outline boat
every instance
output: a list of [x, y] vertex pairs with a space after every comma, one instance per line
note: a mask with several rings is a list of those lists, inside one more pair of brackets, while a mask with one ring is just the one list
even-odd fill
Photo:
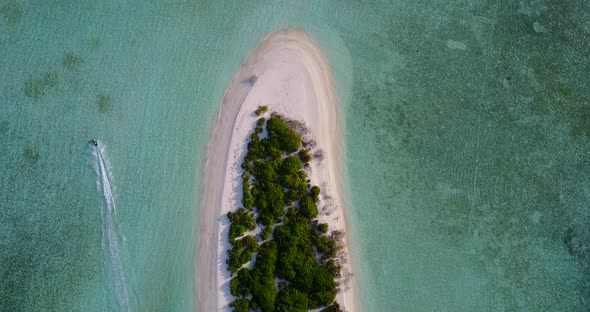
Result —
[[94, 146], [98, 146], [98, 143], [96, 139], [94, 138], [93, 137], [92, 142]]

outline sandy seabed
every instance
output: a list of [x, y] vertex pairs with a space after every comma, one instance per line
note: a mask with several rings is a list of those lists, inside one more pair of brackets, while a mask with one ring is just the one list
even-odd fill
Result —
[[[253, 112], [261, 105], [267, 105], [270, 111], [304, 123], [316, 144], [311, 153], [322, 150], [323, 158], [314, 158], [307, 172], [312, 184], [320, 186], [322, 193], [318, 206], [320, 214], [319, 221], [328, 223], [331, 230], [346, 231], [343, 161], [343, 138], [341, 116], [328, 61], [319, 47], [307, 33], [299, 30], [289, 29], [269, 34], [246, 59], [224, 95], [207, 149], [201, 201], [199, 236], [195, 267], [195, 283], [196, 287], [195, 302], [198, 311], [230, 311], [229, 303], [235, 299], [229, 292], [230, 276], [225, 262], [227, 258], [229, 221], [225, 215], [241, 205], [241, 162], [247, 150], [247, 140], [258, 118]], [[349, 235], [344, 235], [344, 251], [342, 257], [342, 278], [338, 279], [340, 291], [336, 299], [345, 311], [356, 311], [357, 289], [350, 260]], [[253, 76], [258, 78], [251, 82]]]

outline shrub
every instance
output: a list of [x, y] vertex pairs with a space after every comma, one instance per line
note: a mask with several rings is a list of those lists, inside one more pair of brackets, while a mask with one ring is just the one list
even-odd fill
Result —
[[300, 292], [296, 289], [292, 288], [287, 288], [282, 291], [280, 291], [277, 298], [276, 309], [278, 311], [306, 312], [308, 311], [309, 300], [306, 294]]
[[273, 229], [272, 230], [272, 226], [268, 226], [262, 231], [261, 236], [261, 238], [263, 241], [268, 239], [272, 233]]
[[303, 196], [300, 201], [299, 203], [300, 209], [301, 214], [308, 219], [312, 219], [316, 217], [317, 217], [318, 213], [317, 207], [312, 198], [308, 196]]
[[255, 229], [254, 215], [251, 213], [247, 213], [244, 208], [240, 208], [235, 212], [228, 212], [227, 216], [232, 223], [229, 230], [229, 241], [233, 244], [236, 238], [242, 236], [247, 230], [251, 230]]
[[317, 202], [319, 200], [320, 188], [317, 186], [313, 186], [310, 190], [311, 195], [314, 200], [314, 202]]
[[285, 205], [291, 205], [294, 201], [299, 200], [302, 196], [303, 194], [300, 192], [295, 191], [291, 189], [289, 189], [285, 194]]
[[309, 296], [309, 304], [310, 308], [318, 308], [322, 306], [326, 306], [333, 302], [336, 296], [336, 290], [332, 290], [330, 291], [312, 292]]
[[245, 233], [247, 229], [241, 225], [237, 223], [233, 223], [230, 225], [229, 236], [229, 240], [232, 245], [235, 243], [235, 239], [238, 237], [242, 236]]
[[325, 258], [329, 258], [330, 253], [331, 249], [330, 247], [329, 240], [325, 235], [317, 235], [317, 234], [312, 236], [312, 240], [314, 245], [319, 253]]
[[323, 309], [321, 312], [342, 312], [342, 311], [338, 303], [336, 302], [333, 303], [333, 304]]
[[249, 295], [251, 291], [250, 292], [250, 287], [252, 280], [250, 275], [250, 271], [246, 268], [241, 268], [238, 272], [236, 277], [233, 278], [230, 283], [230, 288], [231, 294], [237, 297], [245, 297]]
[[248, 162], [243, 162], [241, 166], [245, 171], [251, 173], [253, 169], [252, 165]]
[[249, 235], [239, 240], [234, 241], [234, 245], [232, 249], [228, 251], [229, 256], [227, 261], [229, 272], [234, 273], [244, 264], [251, 260], [253, 254], [258, 248], [258, 244], [254, 237]]
[[300, 149], [301, 143], [301, 138], [298, 134], [291, 130], [286, 122], [278, 116], [272, 116], [267, 122], [267, 130], [271, 141], [275, 140], [280, 149], [284, 151], [290, 153], [295, 152]]
[[313, 284], [312, 291], [324, 291], [333, 290], [335, 287], [334, 277], [331, 273], [325, 266], [319, 266], [315, 268], [313, 276]]
[[299, 171], [302, 167], [302, 163], [300, 159], [294, 156], [289, 156], [282, 161], [282, 165], [280, 169], [280, 173], [283, 175], [291, 175]]
[[230, 303], [230, 307], [232, 307], [234, 312], [249, 312], [249, 303], [248, 299], [247, 299], [241, 298], [243, 299], [237, 299]]
[[307, 166], [309, 166], [309, 162], [311, 161], [312, 157], [311, 153], [309, 149], [301, 149], [298, 153], [298, 155], [302, 162]]
[[280, 218], [284, 213], [284, 195], [282, 187], [278, 184], [272, 183], [265, 183], [255, 199], [259, 215], [258, 222], [266, 226], [270, 226], [280, 219]]
[[258, 116], [259, 116], [267, 112], [268, 110], [268, 106], [264, 105], [266, 106], [260, 106], [255, 110], [255, 114]]
[[330, 247], [330, 251], [328, 255], [328, 257], [333, 258], [337, 257], [338, 253], [342, 250], [341, 236], [339, 231], [334, 231], [332, 235], [328, 239], [328, 246]]
[[240, 296], [239, 291], [238, 293], [238, 288], [240, 285], [239, 280], [236, 278], [235, 278], [231, 280], [230, 285], [230, 290], [231, 294], [237, 297]]
[[[282, 175], [280, 178], [281, 185], [286, 188], [288, 188], [300, 194], [304, 193], [307, 188], [307, 177], [304, 171], [300, 170], [295, 173], [290, 175]], [[298, 198], [301, 196], [297, 196]]]
[[243, 205], [248, 209], [251, 210], [254, 204], [254, 200], [251, 195], [249, 196], [244, 196], [242, 200]]
[[247, 146], [248, 151], [246, 157], [244, 161], [249, 163], [251, 161], [265, 156], [265, 145], [263, 144], [263, 140], [261, 140], [256, 132], [252, 133], [252, 134]]
[[267, 156], [271, 157], [274, 160], [279, 160], [283, 155], [283, 151], [274, 147], [270, 147], [267, 151]]
[[277, 292], [274, 283], [275, 279], [274, 276], [275, 264], [277, 257], [277, 253], [276, 244], [272, 241], [263, 244], [260, 248], [256, 263], [255, 264], [251, 274], [252, 280], [251, 290], [252, 296], [252, 302], [264, 312], [274, 311]]
[[341, 267], [337, 260], [333, 259], [327, 260], [325, 265], [327, 269], [331, 272], [333, 276], [338, 277], [342, 276], [341, 275]]
[[256, 125], [257, 129], [258, 127], [262, 127], [264, 124], [266, 120], [264, 119], [266, 118], [261, 117], [263, 118], [259, 118], [257, 121]]
[[249, 305], [251, 309], [255, 311], [258, 310], [259, 307], [255, 300], [250, 300], [250, 305]]
[[267, 161], [254, 161], [254, 175], [259, 185], [263, 185], [266, 183], [275, 183], [278, 179], [278, 175], [276, 171], [271, 162]]

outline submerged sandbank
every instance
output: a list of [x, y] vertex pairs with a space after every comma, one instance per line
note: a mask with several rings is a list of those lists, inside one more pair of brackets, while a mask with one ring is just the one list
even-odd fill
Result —
[[[268, 35], [247, 58], [225, 93], [208, 146], [201, 202], [201, 221], [199, 229], [199, 243], [196, 259], [196, 306], [199, 311], [228, 310], [232, 298], [228, 286], [230, 278], [225, 261], [229, 247], [227, 240], [227, 221], [224, 214], [240, 205], [241, 195], [241, 169], [238, 165], [245, 154], [247, 138], [257, 118], [252, 112], [260, 105], [267, 105], [271, 111], [282, 114], [291, 119], [303, 121], [323, 154], [323, 160], [315, 159], [308, 174], [313, 184], [320, 186], [324, 195], [320, 203], [320, 221], [329, 223], [331, 229], [346, 231], [343, 178], [343, 143], [341, 117], [328, 61], [318, 46], [306, 32], [295, 30], [282, 30]], [[349, 260], [350, 248], [347, 234], [344, 239], [345, 260], [342, 264], [343, 275], [337, 300], [346, 311], [355, 311], [356, 293]], [[258, 77], [253, 83], [250, 78], [254, 76]]]

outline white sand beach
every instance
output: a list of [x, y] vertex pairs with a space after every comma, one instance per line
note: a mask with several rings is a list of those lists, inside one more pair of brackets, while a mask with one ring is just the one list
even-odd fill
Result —
[[[291, 119], [304, 122], [317, 145], [312, 151], [322, 150], [324, 157], [314, 159], [308, 173], [312, 183], [321, 187], [323, 197], [318, 205], [320, 212], [319, 221], [328, 223], [331, 230], [340, 230], [346, 232], [346, 205], [343, 182], [343, 138], [341, 116], [328, 61], [318, 46], [307, 33], [297, 30], [282, 30], [268, 35], [247, 58], [225, 93], [208, 146], [200, 207], [199, 245], [197, 251], [195, 269], [196, 296], [195, 300], [197, 311], [230, 311], [229, 303], [234, 299], [229, 292], [230, 276], [225, 262], [229, 245], [227, 236], [229, 224], [225, 214], [241, 205], [241, 162], [246, 150], [247, 139], [258, 117], [252, 112], [260, 105], [268, 105], [270, 112], [264, 116], [268, 118], [273, 111]], [[345, 311], [356, 311], [357, 293], [350, 263], [349, 235], [344, 235], [344, 251], [343, 276], [339, 281], [341, 290], [336, 299]], [[248, 81], [254, 74], [257, 78], [254, 82]]]

